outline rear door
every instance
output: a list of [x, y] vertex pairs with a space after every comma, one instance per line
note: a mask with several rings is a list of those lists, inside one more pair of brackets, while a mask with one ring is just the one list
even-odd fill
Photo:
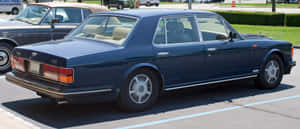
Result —
[[249, 48], [250, 44], [241, 40], [240, 40], [239, 36], [232, 41], [229, 40], [229, 32], [237, 33], [226, 24], [225, 20], [217, 15], [211, 14], [200, 14], [202, 15], [197, 15], [197, 19], [205, 47], [206, 53], [206, 69], [205, 73], [209, 79], [213, 79], [227, 77], [244, 74], [251, 73], [251, 62], [253, 57], [251, 57], [251, 48]]
[[155, 62], [164, 76], [166, 88], [172, 88], [200, 80], [204, 77], [201, 73], [203, 69], [205, 52], [204, 49], [204, 45], [200, 41], [197, 25], [195, 21], [195, 17], [193, 15], [189, 16], [176, 16], [161, 18], [161, 19], [158, 25], [153, 43], [154, 45], [154, 52], [156, 56]]

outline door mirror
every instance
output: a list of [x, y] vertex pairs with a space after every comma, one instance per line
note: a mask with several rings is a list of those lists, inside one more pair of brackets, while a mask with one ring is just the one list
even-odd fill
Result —
[[49, 23], [51, 25], [51, 29], [54, 30], [55, 28], [55, 26], [53, 26], [57, 23], [59, 23], [59, 19], [57, 18], [52, 19]]
[[229, 34], [229, 40], [232, 41], [233, 41], [233, 39], [237, 38], [237, 34], [231, 31]]

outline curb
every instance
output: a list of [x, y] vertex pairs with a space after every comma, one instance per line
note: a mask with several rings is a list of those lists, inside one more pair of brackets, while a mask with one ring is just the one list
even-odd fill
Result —
[[294, 45], [294, 48], [299, 49], [300, 49], [300, 46], [298, 45]]

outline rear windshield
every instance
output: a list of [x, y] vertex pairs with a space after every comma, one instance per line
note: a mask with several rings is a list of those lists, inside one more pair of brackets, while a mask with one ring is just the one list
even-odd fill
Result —
[[130, 18], [121, 16], [93, 16], [95, 17], [91, 17], [88, 19], [80, 26], [69, 35], [72, 37], [81, 38], [102, 41], [118, 45], [122, 45], [135, 26], [138, 19], [134, 18]]

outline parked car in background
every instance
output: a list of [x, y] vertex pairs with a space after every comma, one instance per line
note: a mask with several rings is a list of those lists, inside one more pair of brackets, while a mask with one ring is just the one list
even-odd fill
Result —
[[[105, 0], [104, 2], [104, 6], [105, 5], [109, 8], [116, 7], [114, 8], [120, 9], [129, 8], [133, 8], [134, 6], [135, 0]], [[159, 6], [160, 2], [159, 0], [139, 0], [139, 5], [152, 6], [152, 5]]]
[[289, 74], [292, 67], [296, 65], [292, 58], [293, 54], [293, 47], [291, 43], [253, 35], [249, 37], [240, 35], [225, 19], [215, 13], [189, 10], [154, 10], [148, 9], [143, 10], [113, 11], [93, 14], [80, 26], [62, 40], [22, 46], [14, 49], [12, 56], [13, 71], [6, 74], [6, 79], [21, 86], [36, 92], [40, 96], [51, 99], [60, 103], [71, 103], [97, 101], [95, 102], [116, 100], [122, 109], [130, 111], [141, 111], [152, 106], [157, 100], [162, 91], [170, 91], [178, 89], [237, 80], [248, 79], [255, 80], [255, 86], [261, 89], [272, 89], [278, 87], [284, 74]]
[[141, 5], [150, 6], [156, 5], [154, 6], [159, 6], [160, 2], [159, 0], [139, 0], [139, 4]]
[[14, 15], [18, 14], [22, 9], [23, 8], [23, 4], [22, 0], [0, 0], [0, 12], [4, 12], [13, 14]]
[[[62, 39], [66, 35], [74, 28], [78, 25], [90, 14], [94, 12], [103, 11], [107, 10], [99, 6], [95, 6], [88, 4], [64, 3], [40, 3], [36, 4], [29, 5], [18, 15], [14, 18], [8, 21], [1, 21], [0, 24], [0, 71], [8, 71], [10, 68], [10, 61], [9, 57], [13, 48], [20, 45], [29, 44], [45, 41], [52, 40]], [[57, 22], [54, 28], [49, 25], [54, 19], [58, 21]]]

